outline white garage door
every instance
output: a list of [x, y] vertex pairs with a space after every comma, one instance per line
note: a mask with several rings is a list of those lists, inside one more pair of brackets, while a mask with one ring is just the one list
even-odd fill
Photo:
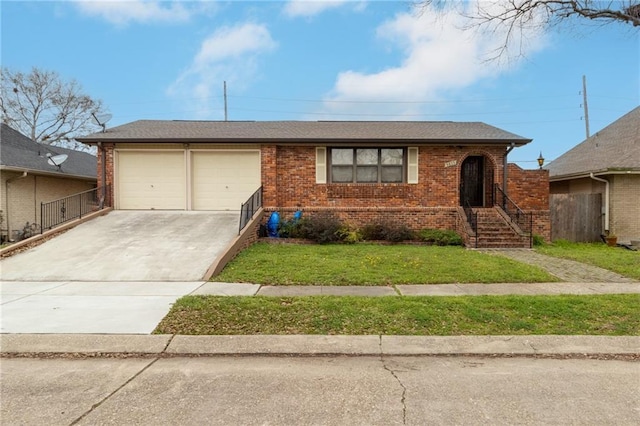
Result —
[[239, 210], [241, 206], [260, 186], [261, 181], [260, 170], [260, 156], [258, 151], [194, 151], [191, 158], [192, 180], [192, 210]]
[[117, 157], [117, 193], [119, 209], [131, 209], [184, 210], [186, 206], [186, 173], [184, 151], [119, 151]]

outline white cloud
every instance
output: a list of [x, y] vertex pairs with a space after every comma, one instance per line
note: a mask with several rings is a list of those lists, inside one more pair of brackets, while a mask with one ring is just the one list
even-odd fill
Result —
[[[344, 119], [347, 114], [358, 114], [357, 119], [412, 119], [412, 115], [425, 114], [425, 104], [418, 101], [439, 101], [453, 91], [465, 88], [480, 81], [493, 78], [508, 71], [518, 65], [520, 58], [506, 55], [498, 60], [489, 60], [494, 53], [503, 46], [506, 34], [504, 29], [494, 27], [492, 31], [468, 27], [468, 22], [455, 10], [443, 15], [427, 9], [423, 14], [400, 13], [377, 28], [378, 38], [404, 53], [400, 64], [372, 73], [365, 73], [354, 70], [348, 70], [338, 74], [334, 87], [326, 97], [322, 112]], [[511, 45], [524, 49], [529, 55], [544, 46], [544, 33], [536, 28], [525, 33], [529, 40], [520, 38], [519, 32], [511, 41]], [[361, 101], [352, 104], [348, 101]]]
[[230, 27], [222, 27], [205, 39], [192, 62], [171, 85], [166, 92], [176, 99], [190, 98], [191, 105], [189, 109], [199, 118], [210, 118], [213, 107], [211, 99], [214, 92], [221, 93], [223, 81], [227, 81], [237, 91], [241, 90], [257, 78], [259, 56], [276, 48], [276, 44], [266, 26], [252, 23], [245, 23]]
[[196, 9], [193, 3], [185, 3], [177, 1], [170, 2], [151, 0], [78, 0], [74, 0], [74, 3], [81, 12], [87, 15], [101, 18], [115, 25], [126, 25], [133, 22], [146, 23], [158, 22], [165, 23], [179, 23], [188, 21]]
[[[338, 8], [350, 2], [349, 0], [289, 0], [284, 7], [284, 14], [289, 17], [293, 18], [300, 17], [311, 17], [322, 13], [328, 10]], [[362, 2], [358, 2], [358, 7], [362, 7]]]

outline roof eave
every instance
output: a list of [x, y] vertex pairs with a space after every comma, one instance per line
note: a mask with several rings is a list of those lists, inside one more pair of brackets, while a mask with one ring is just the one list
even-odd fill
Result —
[[222, 138], [218, 139], [212, 138], [101, 138], [99, 139], [75, 138], [80, 142], [91, 145], [95, 145], [101, 143], [207, 143], [230, 144], [236, 143], [241, 144], [278, 144], [282, 143], [311, 144], [352, 143], [377, 143], [406, 144], [412, 143], [438, 145], [509, 145], [513, 143], [517, 146], [523, 146], [531, 142], [533, 139], [520, 139], [516, 140], [508, 139], [449, 139], [385, 138], [273, 138]]
[[13, 172], [17, 172], [21, 173], [26, 172], [30, 174], [38, 175], [55, 177], [60, 178], [67, 178], [76, 179], [97, 181], [97, 176], [84, 175], [70, 174], [59, 172], [46, 171], [24, 167], [0, 165], [0, 170], [4, 171]]
[[594, 176], [617, 175], [640, 174], [640, 168], [607, 168], [609, 169], [604, 169], [589, 171], [584, 171], [570, 174], [550, 176], [549, 178], [549, 182], [570, 180], [576, 179], [587, 178], [593, 174]]

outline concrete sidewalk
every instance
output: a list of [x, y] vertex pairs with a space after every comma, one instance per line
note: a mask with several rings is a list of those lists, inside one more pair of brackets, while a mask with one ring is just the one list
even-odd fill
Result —
[[606, 283], [583, 282], [527, 283], [475, 284], [442, 284], [379, 286], [263, 286], [256, 284], [240, 283], [206, 282], [191, 294], [198, 295], [237, 296], [271, 296], [276, 297], [328, 295], [339, 296], [466, 296], [491, 295], [516, 295], [601, 294], [640, 294], [640, 282]]
[[58, 354], [70, 354], [94, 356], [113, 356], [118, 354], [132, 356], [217, 356], [230, 355], [309, 356], [332, 355], [369, 356], [392, 355], [529, 355], [640, 355], [640, 336], [424, 336], [368, 335], [364, 336], [286, 335], [216, 336], [149, 335], [1, 334], [0, 339], [0, 353], [4, 356]]

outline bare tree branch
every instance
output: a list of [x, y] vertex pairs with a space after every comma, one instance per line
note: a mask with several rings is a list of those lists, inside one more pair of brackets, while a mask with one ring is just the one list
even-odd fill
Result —
[[94, 99], [83, 93], [79, 84], [74, 80], [64, 82], [56, 72], [33, 68], [29, 74], [2, 68], [1, 73], [0, 111], [3, 122], [38, 142], [46, 144], [64, 144], [68, 145], [75, 135], [96, 131], [100, 128], [92, 122], [90, 115], [102, 113], [102, 102]]
[[[522, 43], [526, 32], [535, 29], [541, 29], [562, 24], [574, 17], [582, 18], [607, 24], [611, 23], [630, 24], [634, 27], [640, 26], [640, 0], [612, 0], [608, 1], [586, 0], [512, 0], [468, 2], [463, 0], [418, 0], [413, 4], [421, 14], [433, 9], [442, 12], [451, 10], [455, 11], [469, 20], [471, 26], [479, 27], [493, 31], [500, 31], [504, 33], [504, 44], [495, 51], [495, 59], [504, 55], [514, 40], [518, 43]], [[520, 44], [520, 54], [522, 54], [522, 45]]]

